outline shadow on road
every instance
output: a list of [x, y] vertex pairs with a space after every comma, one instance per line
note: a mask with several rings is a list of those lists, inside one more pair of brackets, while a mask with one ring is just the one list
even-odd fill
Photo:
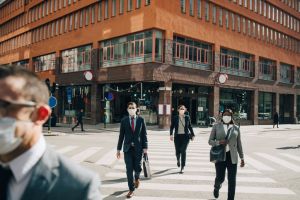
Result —
[[277, 149], [283, 150], [294, 149], [299, 149], [300, 147], [300, 145], [296, 146], [291, 146], [276, 148]]

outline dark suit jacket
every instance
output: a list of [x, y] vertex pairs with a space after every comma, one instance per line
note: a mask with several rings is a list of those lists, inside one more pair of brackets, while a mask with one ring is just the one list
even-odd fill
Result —
[[42, 157], [34, 167], [32, 175], [28, 184], [21, 199], [22, 200], [48, 200], [61, 199], [84, 200], [97, 200], [101, 199], [99, 190], [100, 184], [100, 179], [97, 179], [97, 175], [62, 157], [56, 153], [49, 149], [48, 148]]
[[78, 122], [82, 122], [83, 114], [83, 112], [79, 112], [77, 115], [77, 118]]
[[[185, 120], [185, 125], [184, 130], [186, 135], [187, 134], [188, 135], [189, 133], [189, 131], [193, 138], [195, 136], [193, 130], [191, 123], [190, 117], [187, 115], [186, 114], [184, 118]], [[178, 127], [180, 122], [179, 121], [179, 116], [177, 115], [172, 118], [170, 129], [170, 135], [172, 135], [175, 128], [175, 137], [178, 133]]]
[[121, 121], [120, 127], [120, 131], [117, 149], [117, 150], [121, 151], [122, 147], [124, 141], [123, 152], [128, 152], [131, 146], [131, 143], [134, 143], [134, 145], [137, 151], [141, 151], [148, 148], [147, 132], [145, 123], [143, 118], [138, 116], [137, 115], [135, 130], [133, 134], [130, 124], [130, 120], [128, 115], [127, 117], [124, 117]]

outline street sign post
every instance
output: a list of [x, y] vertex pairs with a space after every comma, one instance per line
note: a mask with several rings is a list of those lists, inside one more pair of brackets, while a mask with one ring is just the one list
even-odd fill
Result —
[[[49, 99], [48, 103], [51, 108], [53, 108], [57, 106], [57, 99], [53, 96], [51, 95]], [[50, 135], [51, 132], [51, 114], [48, 120], [48, 132]]]

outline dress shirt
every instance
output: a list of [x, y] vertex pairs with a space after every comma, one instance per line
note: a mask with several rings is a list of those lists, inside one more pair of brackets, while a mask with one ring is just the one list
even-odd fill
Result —
[[2, 165], [5, 167], [9, 167], [11, 169], [13, 176], [8, 185], [8, 200], [20, 200], [30, 180], [33, 170], [33, 168], [41, 158], [43, 155], [46, 149], [46, 144], [45, 140], [43, 136], [40, 136], [40, 137], [37, 143], [28, 150], [13, 160], [7, 163], [0, 163]]
[[[234, 126], [232, 124], [226, 125], [228, 124], [223, 124], [224, 130], [227, 136], [227, 131], [232, 127]], [[229, 146], [227, 143], [226, 148], [226, 152], [230, 151]], [[227, 141], [229, 139], [230, 135], [230, 133], [227, 138]]]

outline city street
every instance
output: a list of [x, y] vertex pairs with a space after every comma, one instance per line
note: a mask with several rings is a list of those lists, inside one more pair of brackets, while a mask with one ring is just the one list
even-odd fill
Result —
[[[245, 155], [245, 168], [238, 167], [236, 195], [236, 199], [253, 200], [294, 200], [299, 199], [300, 191], [300, 125], [281, 125], [278, 129], [271, 126], [241, 126], [242, 141]], [[156, 127], [148, 127], [149, 153], [149, 158], [152, 174], [152, 178], [149, 180], [142, 178], [140, 188], [135, 191], [135, 195], [133, 199], [146, 200], [185, 200], [214, 199], [212, 192], [215, 174], [214, 165], [209, 162], [209, 151], [210, 147], [207, 142], [211, 128], [195, 128], [196, 140], [189, 144], [187, 155], [187, 164], [184, 174], [179, 174], [179, 168], [177, 168], [174, 150], [174, 145], [169, 139], [169, 131], [158, 131]], [[105, 130], [95, 126], [85, 127], [87, 131], [82, 133], [79, 129], [73, 133], [68, 126], [66, 127], [58, 127], [52, 128], [52, 133], [58, 136], [45, 136], [49, 145], [58, 152], [78, 163], [98, 173], [101, 179], [101, 192], [104, 200], [124, 199], [128, 190], [123, 155], [119, 161], [115, 157], [118, 137], [118, 126], [110, 127]], [[220, 200], [227, 199], [227, 183], [225, 181], [220, 191]], [[46, 127], [43, 132], [47, 133]]]

